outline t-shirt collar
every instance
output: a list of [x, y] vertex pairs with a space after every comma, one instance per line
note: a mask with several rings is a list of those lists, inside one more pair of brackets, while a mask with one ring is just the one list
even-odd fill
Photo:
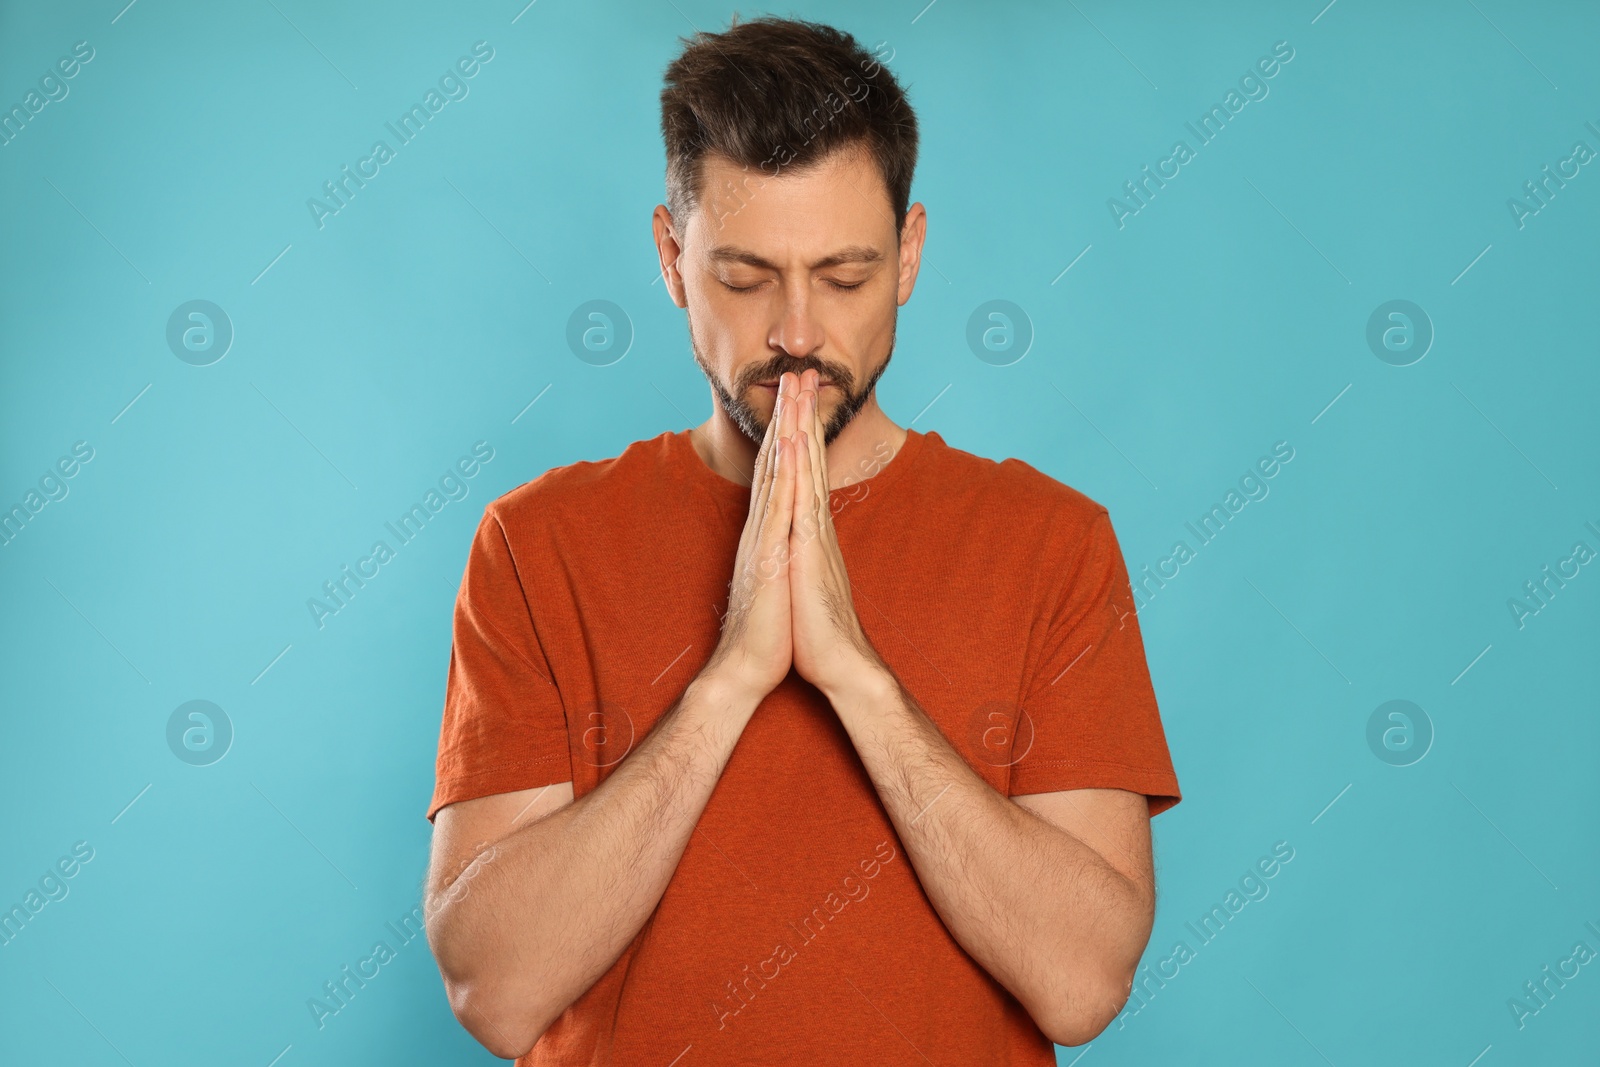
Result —
[[[726, 478], [711, 469], [698, 454], [687, 430], [667, 433], [667, 449], [670, 462], [694, 483], [702, 485], [718, 499], [732, 501], [749, 502], [750, 486]], [[851, 492], [856, 485], [865, 484], [871, 488], [865, 499], [872, 499], [896, 482], [917, 460], [926, 447], [943, 444], [934, 431], [923, 433], [909, 428], [902, 445], [890, 460], [871, 476], [846, 485], [832, 487], [829, 494], [832, 500], [852, 500]]]

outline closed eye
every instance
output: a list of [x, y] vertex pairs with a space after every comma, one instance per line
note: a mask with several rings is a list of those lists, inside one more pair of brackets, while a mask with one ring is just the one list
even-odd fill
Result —
[[[738, 293], [748, 293], [760, 288], [763, 283], [747, 286], [736, 286], [720, 279], [718, 280], [727, 290]], [[865, 284], [865, 280], [851, 284], [846, 284], [828, 279], [828, 284], [839, 291], [852, 291], [860, 288]]]

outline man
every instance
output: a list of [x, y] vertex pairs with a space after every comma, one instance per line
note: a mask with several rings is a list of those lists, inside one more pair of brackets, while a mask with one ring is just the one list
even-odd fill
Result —
[[475, 535], [458, 601], [434, 796], [434, 850], [427, 883], [428, 934], [456, 1017], [490, 1051], [523, 1064], [1054, 1064], [1052, 1042], [1083, 1044], [1122, 1008], [1154, 918], [1150, 817], [1180, 799], [1148, 673], [1123, 561], [1105, 508], [1018, 460], [986, 460], [891, 422], [873, 393], [893, 350], [896, 309], [912, 296], [927, 224], [923, 204], [907, 205], [917, 142], [915, 118], [894, 78], [848, 36], [816, 24], [767, 18], [695, 37], [668, 69], [662, 98], [669, 204], [655, 208], [654, 233], [667, 292], [686, 311], [691, 344], [715, 402], [704, 425], [632, 444], [616, 458], [558, 467], [491, 502]]

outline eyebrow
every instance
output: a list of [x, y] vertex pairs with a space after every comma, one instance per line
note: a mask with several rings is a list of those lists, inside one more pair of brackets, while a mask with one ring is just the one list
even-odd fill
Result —
[[[875, 263], [883, 260], [883, 255], [877, 248], [863, 245], [850, 245], [810, 264], [808, 270], [819, 270], [847, 263]], [[728, 262], [741, 263], [756, 268], [778, 271], [779, 267], [751, 251], [729, 245], [718, 245], [709, 250], [708, 257], [714, 262]]]

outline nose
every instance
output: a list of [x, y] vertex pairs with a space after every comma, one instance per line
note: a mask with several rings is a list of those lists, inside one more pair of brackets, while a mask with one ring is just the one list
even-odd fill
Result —
[[781, 350], [794, 357], [810, 356], [821, 347], [824, 339], [824, 331], [816, 316], [816, 304], [808, 291], [806, 282], [802, 279], [796, 284], [790, 284], [782, 290], [781, 301], [776, 311], [777, 316], [769, 333], [768, 346]]

